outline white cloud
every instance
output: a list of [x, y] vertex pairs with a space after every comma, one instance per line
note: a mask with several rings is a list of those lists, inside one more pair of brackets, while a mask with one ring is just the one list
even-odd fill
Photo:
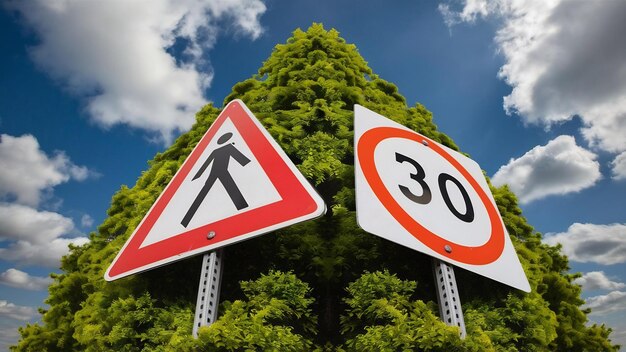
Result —
[[20, 336], [18, 328], [28, 322], [33, 322], [41, 317], [37, 310], [33, 307], [17, 306], [4, 300], [0, 300], [0, 351], [9, 351], [9, 347], [16, 344]]
[[94, 220], [90, 215], [86, 214], [84, 214], [81, 218], [81, 226], [85, 228], [89, 228], [93, 225], [94, 221]]
[[616, 180], [622, 180], [626, 179], [626, 152], [624, 152], [620, 154], [612, 161], [611, 165], [612, 167], [612, 178]]
[[37, 265], [49, 267], [58, 267], [62, 256], [68, 253], [68, 244], [82, 245], [88, 242], [87, 238], [83, 237], [67, 238], [68, 235], [77, 234], [72, 220], [57, 213], [46, 211], [39, 211], [24, 205], [0, 203], [0, 222], [4, 224], [0, 228], [0, 241], [11, 241], [8, 248], [0, 248], [0, 259], [13, 261], [25, 265]]
[[10, 321], [12, 322], [7, 322], [0, 324], [0, 351], [9, 351], [9, 347], [16, 344], [18, 340], [20, 335], [18, 331], [18, 327], [22, 325], [22, 323], [15, 323], [15, 321]]
[[48, 156], [41, 150], [37, 140], [31, 135], [26, 135], [19, 137], [14, 137], [3, 133], [0, 137], [0, 178], [0, 198], [14, 197], [16, 202], [23, 204], [34, 206], [38, 205], [42, 199], [42, 194], [55, 186], [73, 179], [80, 181], [96, 174], [85, 167], [74, 165], [63, 152], [57, 152], [52, 156]]
[[519, 158], [510, 160], [508, 164], [501, 167], [492, 178], [493, 184], [497, 186], [508, 184], [511, 190], [517, 194], [521, 203], [527, 203], [551, 195], [573, 193], [592, 186], [601, 178], [599, 166], [595, 154], [576, 145], [574, 137], [562, 135], [554, 139], [544, 146], [537, 146]]
[[42, 277], [32, 276], [25, 272], [12, 268], [0, 274], [0, 283], [13, 287], [29, 290], [43, 290], [47, 288], [50, 284], [52, 282], [52, 278], [48, 277]]
[[463, 8], [460, 12], [451, 9], [450, 5], [445, 3], [441, 3], [438, 5], [438, 9], [442, 15], [446, 24], [450, 27], [461, 22], [468, 22], [473, 23], [479, 17], [486, 17], [495, 10], [495, 3], [481, 0], [465, 0]]
[[[41, 40], [31, 51], [34, 61], [73, 93], [86, 99], [86, 109], [93, 120], [104, 127], [123, 124], [158, 133], [165, 142], [170, 142], [174, 132], [188, 130], [194, 121], [194, 114], [206, 103], [202, 90], [209, 87], [213, 74], [205, 52], [213, 47], [220, 32], [229, 31], [256, 38], [263, 32], [258, 19], [267, 9], [261, 0], [160, 0], [114, 1], [45, 0], [25, 1], [9, 0], [7, 6], [19, 12]], [[184, 49], [177, 59], [167, 51], [175, 45]]]
[[5, 300], [0, 300], [0, 317], [7, 317], [13, 319], [24, 321], [30, 320], [38, 314], [37, 310], [33, 307], [19, 306], [9, 302]]
[[575, 223], [568, 228], [567, 232], [554, 234], [547, 234], [543, 241], [551, 245], [562, 244], [564, 253], [568, 256], [570, 260], [580, 262], [592, 262], [607, 265], [617, 264], [626, 262], [626, 224], [619, 224], [603, 225]]
[[58, 268], [60, 263], [60, 258], [69, 252], [68, 246], [71, 244], [76, 246], [80, 246], [89, 242], [89, 239], [85, 237], [79, 237], [75, 238], [58, 238], [46, 244], [36, 243], [25, 241], [19, 241], [10, 245], [8, 248], [0, 248], [0, 259], [11, 261], [24, 265], [28, 265], [43, 266], [53, 268]]
[[618, 326], [611, 324], [610, 326], [613, 330], [609, 337], [614, 344], [618, 344], [622, 346], [626, 346], [626, 327], [622, 326]]
[[609, 314], [618, 311], [626, 309], [626, 292], [618, 291], [613, 291], [606, 295], [594, 296], [586, 299], [585, 303], [584, 308], [591, 308], [592, 310], [591, 315], [598, 315]]
[[508, 0], [466, 0], [462, 9], [456, 11], [446, 4], [439, 6], [446, 23], [471, 22], [480, 17], [495, 16], [503, 20], [494, 40], [505, 59], [499, 74], [514, 90], [503, 99], [506, 111], [518, 113], [525, 122], [548, 126], [579, 116], [583, 122], [582, 134], [590, 144], [610, 152], [626, 152], [626, 67], [626, 46], [622, 35], [626, 32], [626, 1], [588, 1], [542, 0], [516, 1]]
[[74, 225], [72, 220], [54, 212], [46, 211], [38, 211], [25, 205], [0, 203], [0, 221], [3, 225], [0, 229], [0, 239], [17, 241], [22, 240], [38, 243], [48, 243], [59, 237], [74, 231]]
[[610, 280], [603, 271], [595, 271], [586, 273], [581, 277], [574, 280], [574, 283], [578, 284], [582, 286], [584, 290], [615, 290], [625, 288], [626, 284]]

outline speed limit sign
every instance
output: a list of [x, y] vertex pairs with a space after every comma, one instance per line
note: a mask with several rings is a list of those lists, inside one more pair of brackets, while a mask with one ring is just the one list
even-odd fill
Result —
[[361, 106], [355, 105], [355, 162], [357, 222], [365, 231], [524, 291], [529, 292], [530, 286], [505, 227], [481, 169], [477, 163], [461, 154]]

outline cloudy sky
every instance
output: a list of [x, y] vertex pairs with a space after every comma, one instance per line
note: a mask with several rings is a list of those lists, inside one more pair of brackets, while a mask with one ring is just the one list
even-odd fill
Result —
[[276, 44], [284, 42], [294, 29], [320, 22], [328, 28], [336, 28], [349, 43], [354, 43], [377, 75], [396, 84], [409, 103], [421, 102], [434, 113], [437, 126], [477, 161], [497, 185], [508, 184], [519, 197], [525, 216], [549, 244], [562, 243], [574, 271], [584, 273], [580, 280], [594, 322], [606, 322], [615, 328], [614, 339], [626, 345], [626, 283], [626, 43], [626, 1], [507, 0], [399, 1], [392, 6], [384, 1], [170, 0], [146, 1], [2, 0], [0, 4], [0, 213], [0, 349], [17, 338], [15, 327], [39, 319], [36, 310], [47, 296], [48, 273], [56, 270], [68, 244], [83, 244], [105, 217], [113, 193], [123, 184], [133, 185], [152, 157], [193, 124], [195, 111], [208, 101], [220, 105], [235, 83], [253, 75]]

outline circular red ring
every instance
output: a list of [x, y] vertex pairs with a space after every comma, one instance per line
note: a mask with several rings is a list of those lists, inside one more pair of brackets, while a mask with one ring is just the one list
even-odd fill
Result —
[[[465, 168], [453, 157], [435, 142], [414, 132], [392, 127], [378, 127], [365, 132], [358, 141], [358, 159], [365, 178], [375, 194], [386, 209], [405, 229], [419, 241], [434, 251], [446, 257], [462, 263], [474, 265], [483, 265], [491, 263], [498, 259], [503, 252], [505, 231], [497, 210], [483, 189]], [[379, 143], [388, 138], [401, 138], [411, 140], [421, 144], [426, 141], [429, 147], [452, 165], [470, 184], [481, 200], [487, 211], [492, 229], [489, 240], [481, 246], [465, 246], [451, 242], [430, 231], [421, 225], [406, 212], [394, 198], [384, 184], [376, 168], [374, 157], [375, 149]], [[445, 249], [447, 244], [453, 249], [449, 254]]]

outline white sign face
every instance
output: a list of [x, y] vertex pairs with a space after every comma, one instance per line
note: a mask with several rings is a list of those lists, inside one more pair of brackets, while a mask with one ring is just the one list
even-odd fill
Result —
[[[203, 199], [199, 200], [197, 209], [191, 208], [198, 196], [208, 184], [212, 172], [225, 171], [213, 169], [218, 166], [217, 157], [202, 173], [200, 170], [210, 155], [219, 149], [218, 138], [214, 138], [207, 147], [197, 163], [192, 167], [190, 172], [180, 186], [142, 243], [141, 248], [179, 234], [184, 229], [193, 229], [235, 215], [240, 212], [249, 211], [282, 199], [230, 119], [226, 119], [214, 136], [231, 136], [224, 145], [230, 144], [233, 148], [224, 149], [243, 156], [247, 162], [243, 165], [230, 155], [225, 155], [231, 158], [226, 164], [226, 170], [236, 187], [229, 193], [222, 182], [218, 178], [208, 187], [208, 191]], [[231, 195], [237, 196], [237, 189], [246, 204], [239, 209], [231, 199]], [[184, 225], [180, 223], [188, 213], [188, 222]]]
[[461, 154], [359, 105], [355, 105], [355, 167], [357, 222], [365, 231], [524, 291], [529, 292], [530, 287], [480, 167], [477, 163]]
[[105, 279], [110, 281], [234, 243], [322, 215], [326, 209], [322, 199], [285, 153], [244, 104], [238, 99], [227, 105], [190, 154], [135, 230], [106, 272]]

